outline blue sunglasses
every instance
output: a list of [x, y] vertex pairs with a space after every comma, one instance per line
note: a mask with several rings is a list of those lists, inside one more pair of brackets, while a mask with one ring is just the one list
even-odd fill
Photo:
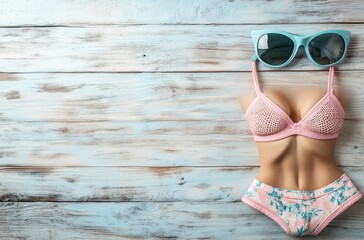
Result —
[[322, 31], [312, 34], [305, 35], [303, 34], [295, 34], [280, 30], [273, 30], [266, 29], [262, 30], [255, 30], [251, 31], [251, 36], [254, 44], [255, 54], [252, 58], [253, 62], [257, 59], [265, 65], [274, 68], [283, 67], [290, 63], [298, 52], [300, 46], [303, 45], [307, 56], [311, 62], [320, 67], [328, 67], [340, 63], [344, 58], [346, 54], [351, 35], [351, 31], [341, 30], [328, 30]]

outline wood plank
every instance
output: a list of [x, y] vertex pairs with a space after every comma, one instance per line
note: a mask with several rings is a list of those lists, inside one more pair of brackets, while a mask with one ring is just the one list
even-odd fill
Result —
[[[0, 157], [2, 165], [21, 166], [174, 166], [240, 166], [242, 158], [247, 166], [257, 166], [258, 162], [257, 150], [237, 98], [241, 94], [254, 94], [253, 83], [250, 73], [133, 73], [53, 74], [29, 74], [0, 74], [2, 89], [0, 93], [1, 99], [0, 125], [2, 130], [0, 137]], [[361, 93], [361, 72], [335, 71], [335, 91], [347, 90], [354, 98], [347, 108], [346, 119], [338, 140], [336, 158], [339, 166], [363, 166], [362, 156], [364, 129], [363, 115], [364, 97]], [[259, 72], [262, 87], [294, 85], [326, 87], [328, 74], [327, 70], [313, 73], [307, 72], [286, 72], [284, 79], [279, 72]]]
[[[47, 166], [51, 167], [64, 166], [199, 166], [255, 166], [259, 164], [259, 159], [257, 147], [245, 121], [167, 121], [138, 121], [72, 122], [12, 122], [1, 124], [2, 132], [0, 136], [0, 154], [1, 166]], [[363, 134], [364, 128], [364, 123], [350, 120], [346, 120], [337, 141], [335, 152], [335, 159], [339, 166], [364, 166], [362, 155], [364, 144]]]
[[[0, 28], [0, 71], [6, 72], [157, 72], [194, 71], [198, 72], [211, 71], [246, 71], [250, 69], [250, 59], [253, 54], [253, 46], [250, 36], [250, 31], [254, 29], [261, 29], [262, 25], [160, 25], [156, 27], [152, 25], [118, 25], [103, 27], [98, 26], [82, 27], [50, 27]], [[358, 38], [364, 31], [364, 24], [327, 24], [323, 25], [285, 24], [274, 26], [277, 28], [293, 32], [311, 33], [332, 28], [340, 28], [352, 31], [353, 35], [346, 58], [337, 69], [350, 70], [364, 69], [364, 63], [363, 42]], [[320, 70], [305, 57], [295, 59], [294, 63], [284, 68], [277, 70], [260, 65], [261, 70], [279, 71], [296, 69], [303, 70]]]
[[[42, 240], [47, 239], [159, 239], [250, 239], [254, 240], [267, 239], [293, 239], [284, 232], [277, 223], [256, 210], [241, 202], [197, 202], [193, 203], [179, 202], [137, 202], [83, 203], [59, 203], [49, 202], [41, 203], [13, 202], [11, 203], [0, 203], [0, 238], [9, 240], [18, 239]], [[306, 239], [363, 239], [364, 226], [364, 202], [357, 202], [331, 222], [317, 237], [309, 237]]]
[[[184, 201], [188, 202], [201, 201], [222, 201], [226, 202], [239, 201], [257, 175], [259, 168], [255, 167], [0, 167], [0, 174], [1, 178], [0, 185], [0, 201], [95, 201], [152, 201], [156, 202], [165, 201]], [[342, 170], [349, 175], [357, 189], [364, 189], [364, 167], [343, 167]], [[364, 198], [358, 201], [364, 202]]]
[[292, 0], [260, 1], [251, 1], [247, 0], [237, 1], [232, 0], [224, 1], [186, 0], [181, 1], [175, 0], [158, 0], [150, 1], [146, 0], [130, 1], [126, 0], [112, 1], [95, 0], [91, 2], [74, 0], [50, 0], [46, 1], [38, 0], [29, 1], [23, 0], [3, 1], [0, 6], [1, 17], [0, 26], [43, 25], [49, 26], [56, 25], [80, 25], [103, 24], [247, 24], [314, 23], [359, 23], [363, 22], [362, 13], [364, 9], [361, 0], [354, 0], [343, 2], [339, 0], [323, 1], [296, 1]]
[[[239, 104], [238, 97], [245, 94], [255, 94], [251, 72], [223, 72], [219, 73], [133, 73], [53, 74], [0, 74], [1, 83], [0, 98], [0, 123], [27, 121], [129, 121], [147, 120], [204, 121], [241, 121], [244, 115]], [[260, 72], [258, 77], [262, 90], [268, 87], [287, 86], [317, 87], [326, 92], [328, 77], [328, 69], [316, 72]], [[346, 119], [355, 120], [363, 120], [364, 98], [361, 79], [364, 71], [335, 71], [334, 84], [334, 91], [351, 96], [352, 100], [346, 107]]]

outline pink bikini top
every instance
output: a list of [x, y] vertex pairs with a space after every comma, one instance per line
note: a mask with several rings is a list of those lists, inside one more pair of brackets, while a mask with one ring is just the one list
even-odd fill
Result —
[[337, 137], [342, 127], [345, 116], [345, 111], [337, 98], [333, 92], [333, 85], [334, 67], [330, 65], [330, 69], [327, 88], [327, 92], [308, 112], [300, 121], [294, 122], [287, 113], [269, 98], [260, 90], [257, 76], [255, 60], [251, 64], [255, 91], [258, 94], [248, 107], [245, 114], [250, 130], [252, 133], [255, 141], [265, 142], [278, 140], [293, 135], [301, 135], [316, 139], [332, 139]]

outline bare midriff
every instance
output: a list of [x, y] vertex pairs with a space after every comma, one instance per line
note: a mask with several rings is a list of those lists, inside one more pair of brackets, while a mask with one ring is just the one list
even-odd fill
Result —
[[313, 190], [321, 188], [329, 184], [339, 178], [344, 173], [337, 165], [335, 161], [334, 154], [336, 139], [322, 140], [318, 140], [298, 135], [294, 135], [280, 140], [268, 142], [257, 142], [260, 159], [260, 168], [257, 176], [257, 180], [275, 187], [294, 190]]
[[[259, 154], [260, 168], [256, 179], [264, 183], [276, 187], [293, 190], [315, 190], [324, 187], [337, 179], [344, 173], [337, 165], [334, 154], [337, 139], [328, 139], [324, 140], [316, 139], [300, 135], [292, 135], [288, 137], [274, 141], [264, 142], [256, 142]], [[282, 108], [291, 118], [294, 122], [298, 122], [312, 107], [316, 102], [324, 96], [326, 89], [322, 88], [308, 88], [290, 89], [286, 87], [282, 89], [276, 89], [272, 88], [264, 90], [265, 94]], [[255, 93], [251, 95], [244, 95], [240, 97], [240, 103], [244, 113], [255, 97]], [[344, 107], [349, 103], [349, 94], [339, 90], [334, 92]]]

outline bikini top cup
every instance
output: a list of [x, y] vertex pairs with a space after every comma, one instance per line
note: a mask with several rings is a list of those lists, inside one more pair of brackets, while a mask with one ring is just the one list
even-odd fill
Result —
[[255, 141], [265, 142], [278, 140], [293, 135], [300, 135], [316, 139], [333, 139], [337, 137], [342, 127], [345, 116], [345, 112], [341, 104], [333, 92], [333, 86], [334, 66], [330, 66], [327, 88], [327, 92], [309, 111], [300, 121], [294, 122], [287, 113], [269, 98], [260, 90], [256, 70], [256, 62], [252, 60], [251, 64], [255, 90], [257, 94], [256, 98], [251, 103], [248, 107], [245, 114], [250, 130], [252, 133]]

